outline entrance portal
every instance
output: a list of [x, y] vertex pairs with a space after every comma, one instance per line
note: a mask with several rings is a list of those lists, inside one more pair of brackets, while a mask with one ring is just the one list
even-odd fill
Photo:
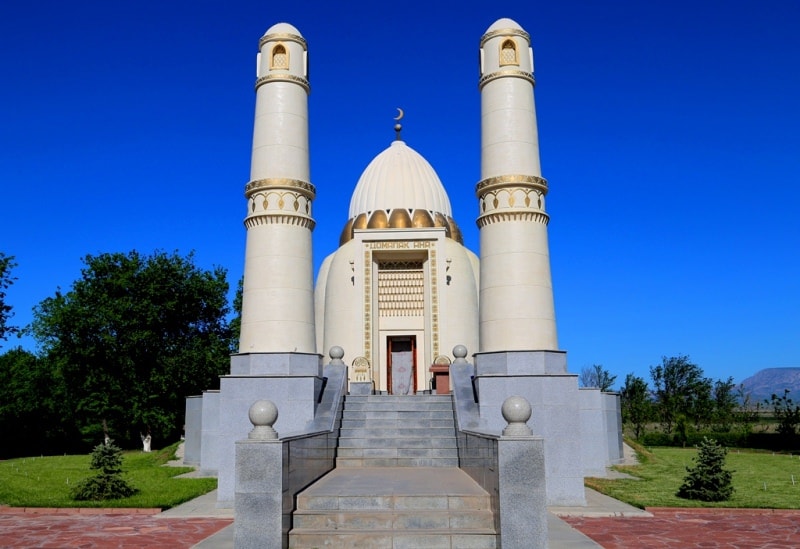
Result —
[[396, 336], [387, 338], [387, 387], [390, 394], [403, 395], [416, 394], [416, 336]]

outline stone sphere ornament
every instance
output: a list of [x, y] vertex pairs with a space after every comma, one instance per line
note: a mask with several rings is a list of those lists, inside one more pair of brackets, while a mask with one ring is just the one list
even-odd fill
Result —
[[331, 363], [335, 363], [338, 364], [342, 363], [342, 359], [344, 356], [344, 351], [342, 347], [338, 346], [332, 346], [329, 351], [329, 356], [331, 359]]
[[452, 352], [455, 359], [454, 363], [461, 363], [466, 362], [465, 358], [468, 352], [466, 346], [458, 344], [454, 347]]
[[532, 431], [527, 425], [527, 421], [531, 418], [532, 412], [530, 404], [524, 397], [518, 396], [510, 396], [502, 404], [501, 411], [504, 418], [508, 425], [502, 432], [503, 436], [532, 436]]
[[248, 438], [252, 440], [273, 440], [278, 439], [278, 434], [273, 427], [278, 417], [278, 411], [277, 407], [272, 401], [266, 400], [258, 400], [252, 404], [249, 410], [249, 418], [254, 427], [249, 433]]

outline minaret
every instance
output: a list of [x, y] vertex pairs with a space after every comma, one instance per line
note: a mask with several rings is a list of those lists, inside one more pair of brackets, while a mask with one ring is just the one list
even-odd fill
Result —
[[310, 181], [308, 134], [308, 66], [306, 41], [292, 24], [280, 23], [271, 27], [260, 40], [257, 62], [256, 99], [250, 182], [246, 185], [247, 213], [245, 220], [247, 234], [240, 343], [239, 353], [287, 352], [316, 353], [313, 296], [312, 232], [314, 225], [311, 209], [316, 190]]
[[548, 189], [546, 180], [541, 177], [534, 97], [533, 57], [529, 34], [511, 19], [500, 19], [489, 28], [480, 40], [480, 81], [482, 123], [481, 179], [476, 188], [479, 205], [478, 225], [480, 232], [480, 352], [558, 349], [548, 249], [547, 228], [549, 217], [545, 211], [544, 199]]

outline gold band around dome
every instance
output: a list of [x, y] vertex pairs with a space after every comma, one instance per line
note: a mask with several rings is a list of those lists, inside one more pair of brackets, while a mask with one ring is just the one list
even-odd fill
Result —
[[483, 88], [488, 83], [494, 80], [505, 77], [520, 78], [526, 80], [535, 86], [535, 79], [532, 73], [520, 70], [501, 70], [482, 76], [479, 81], [479, 90]]
[[445, 236], [463, 245], [463, 236], [457, 224], [453, 218], [440, 213], [417, 209], [410, 212], [404, 209], [393, 209], [388, 211], [382, 210], [376, 210], [369, 215], [362, 213], [347, 221], [340, 235], [339, 246], [343, 245], [353, 238], [355, 230], [371, 229], [375, 230], [388, 229], [419, 229], [441, 227], [445, 229]]
[[254, 180], [248, 183], [245, 187], [245, 197], [249, 199], [252, 195], [260, 190], [280, 188], [290, 190], [298, 190], [310, 200], [315, 199], [315, 188], [313, 184], [301, 180], [288, 178], [266, 178], [264, 179]]
[[524, 38], [530, 45], [530, 34], [521, 29], [511, 28], [507, 28], [503, 29], [498, 29], [485, 33], [481, 38], [480, 43], [480, 47], [483, 47], [485, 43], [493, 38], [500, 36], [504, 37], [511, 36], [518, 36]]
[[476, 185], [476, 196], [479, 198], [488, 192], [500, 188], [514, 186], [522, 186], [536, 189], [546, 195], [548, 190], [547, 180], [541, 177], [530, 175], [509, 174], [488, 178], [481, 181]]
[[259, 42], [259, 51], [266, 42], [279, 40], [296, 42], [302, 46], [305, 51], [307, 48], [307, 44], [306, 40], [302, 37], [298, 35], [291, 33], [273, 33], [262, 36]]
[[307, 93], [310, 93], [310, 85], [307, 79], [302, 77], [286, 73], [273, 73], [257, 78], [255, 85], [256, 92], [262, 85], [273, 82], [289, 82], [297, 84], [304, 88]]

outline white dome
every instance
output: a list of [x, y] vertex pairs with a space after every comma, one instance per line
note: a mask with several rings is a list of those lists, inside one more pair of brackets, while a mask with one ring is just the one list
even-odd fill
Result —
[[293, 34], [298, 36], [302, 36], [296, 27], [288, 23], [282, 22], [273, 25], [265, 32], [263, 36], [267, 36], [273, 34]]
[[496, 21], [488, 28], [486, 32], [490, 32], [501, 29], [503, 30], [508, 29], [514, 29], [523, 30], [521, 26], [515, 21], [509, 18], [501, 18]]
[[361, 175], [351, 198], [349, 213], [351, 219], [362, 213], [370, 214], [377, 210], [389, 211], [394, 209], [417, 210], [440, 213], [448, 217], [452, 215], [449, 199], [441, 182], [433, 168], [421, 155], [401, 141], [397, 140], [373, 159]]

